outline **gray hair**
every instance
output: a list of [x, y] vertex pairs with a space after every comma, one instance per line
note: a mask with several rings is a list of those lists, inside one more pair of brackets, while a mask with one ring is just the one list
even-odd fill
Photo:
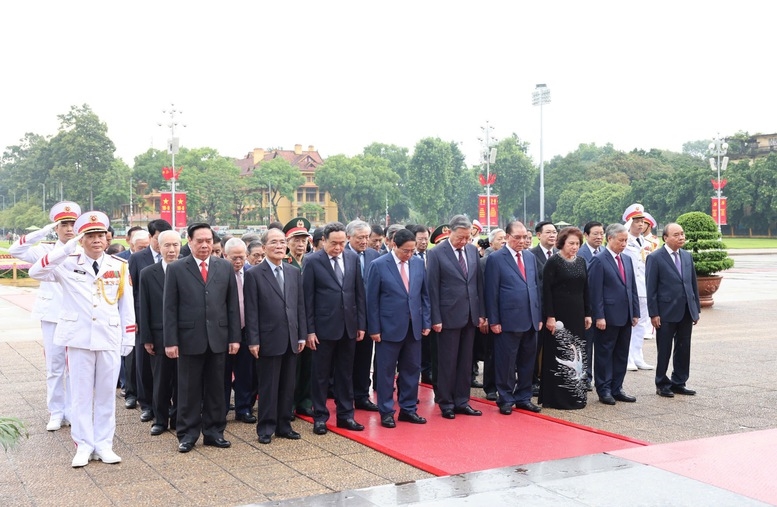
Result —
[[353, 236], [356, 232], [365, 229], [372, 231], [370, 225], [364, 221], [356, 219], [358, 220], [353, 220], [346, 225], [346, 235], [349, 237]]
[[497, 229], [492, 230], [488, 236], [489, 242], [489, 243], [493, 242], [496, 236], [499, 232], [504, 232], [503, 229], [499, 228], [495, 228]]
[[388, 228], [386, 234], [386, 238], [393, 241], [393, 238], [397, 231], [401, 230], [405, 228], [404, 225], [400, 224], [391, 224]]
[[271, 232], [275, 230], [275, 231], [279, 232], [285, 241], [286, 239], [285, 235], [281, 229], [273, 228], [269, 228], [265, 231], [264, 231], [261, 237], [261, 242], [264, 247], [268, 244], [268, 237]]
[[456, 215], [451, 218], [449, 225], [451, 231], [455, 231], [457, 229], [461, 229], [463, 228], [469, 230], [471, 229], [472, 225], [471, 221], [464, 215]]
[[261, 240], [254, 240], [249, 243], [247, 247], [247, 252], [250, 254], [252, 250], [259, 247], [263, 247], [263, 244]]
[[625, 226], [621, 224], [617, 223], [612, 224], [608, 225], [605, 231], [605, 235], [607, 240], [620, 234], [628, 232]]
[[243, 234], [240, 239], [248, 246], [251, 243], [260, 239], [260, 235], [258, 233], [254, 232], [250, 232]]
[[[167, 230], [161, 232], [158, 237], [158, 242], [161, 244], [166, 241], [167, 236], [172, 236], [180, 242], [180, 235], [177, 231], [171, 230]], [[134, 240], [134, 236], [133, 234], [133, 238]], [[138, 232], [140, 231], [135, 231]]]
[[146, 230], [138, 230], [133, 233], [131, 240], [131, 244], [133, 245], [140, 239], [150, 239], [150, 233]]
[[241, 248], [245, 250], [246, 246], [242, 239], [233, 237], [226, 241], [224, 248], [224, 255], [228, 255], [232, 249]]

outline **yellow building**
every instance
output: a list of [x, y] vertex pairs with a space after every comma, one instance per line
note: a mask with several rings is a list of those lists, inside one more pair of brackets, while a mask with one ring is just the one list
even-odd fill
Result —
[[[274, 215], [269, 219], [285, 223], [297, 216], [305, 216], [314, 227], [338, 220], [338, 207], [331, 199], [329, 193], [319, 189], [314, 180], [315, 171], [323, 162], [322, 158], [312, 145], [308, 146], [308, 150], [303, 150], [301, 144], [296, 144], [293, 150], [274, 149], [268, 150], [257, 148], [247, 154], [245, 158], [235, 160], [236, 165], [241, 169], [241, 176], [249, 176], [261, 163], [280, 157], [286, 160], [293, 166], [298, 167], [306, 181], [297, 189], [295, 201], [289, 201], [286, 197], [282, 197], [274, 210]], [[269, 201], [267, 188], [260, 188], [262, 205], [266, 208]]]

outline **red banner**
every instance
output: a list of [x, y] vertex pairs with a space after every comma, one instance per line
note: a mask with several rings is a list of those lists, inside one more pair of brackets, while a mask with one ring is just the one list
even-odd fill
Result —
[[175, 197], [175, 202], [173, 204], [171, 192], [162, 192], [160, 195], [160, 206], [161, 218], [172, 224], [172, 216], [173, 208], [175, 211], [175, 228], [186, 227], [187, 198], [186, 193], [180, 192], [176, 192]]
[[727, 197], [720, 197], [720, 203], [718, 204], [718, 197], [712, 197], [711, 206], [712, 211], [711, 215], [715, 221], [719, 225], [727, 225]]
[[[488, 195], [479, 195], [478, 214], [478, 219], [484, 227], [498, 227], [498, 195], [491, 195], [489, 206], [487, 209]], [[489, 222], [489, 217], [490, 219], [490, 225]]]

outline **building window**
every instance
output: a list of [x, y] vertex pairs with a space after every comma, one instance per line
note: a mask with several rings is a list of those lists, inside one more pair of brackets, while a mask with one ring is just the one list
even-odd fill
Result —
[[302, 202], [303, 198], [303, 191], [300, 189], [298, 189], [297, 192], [297, 200], [298, 202]]
[[317, 189], [315, 188], [308, 188], [304, 191], [306, 191], [306, 202], [311, 203], [316, 203], [317, 201]]

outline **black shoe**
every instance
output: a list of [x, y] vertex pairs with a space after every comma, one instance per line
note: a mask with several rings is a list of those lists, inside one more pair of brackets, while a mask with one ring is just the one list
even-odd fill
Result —
[[616, 405], [616, 400], [611, 394], [607, 393], [605, 394], [599, 395], [599, 399], [601, 403], [608, 405]]
[[353, 419], [346, 419], [342, 420], [338, 419], [336, 425], [338, 428], [347, 429], [353, 431], [364, 431], [364, 426], [358, 423]]
[[427, 420], [419, 415], [415, 412], [410, 412], [400, 411], [398, 416], [398, 420], [404, 422], [409, 422], [415, 424], [426, 424]]
[[289, 430], [288, 432], [284, 433], [276, 433], [276, 436], [279, 437], [292, 440], [297, 440], [301, 439], [301, 434], [293, 430]]
[[672, 393], [683, 395], [691, 395], [691, 396], [696, 394], [696, 391], [694, 390], [689, 389], [684, 386], [676, 386], [674, 385], [670, 388]]
[[160, 424], [153, 424], [150, 430], [150, 435], [155, 436], [161, 435], [162, 434], [166, 431], [166, 427], [164, 425]]
[[231, 446], [231, 442], [227, 441], [222, 437], [217, 438], [204, 438], [202, 443], [206, 446], [211, 446], [219, 448], [228, 448]]
[[125, 402], [124, 404], [126, 409], [135, 409], [137, 406], [137, 399], [135, 396], [131, 395], [125, 398]]
[[519, 409], [529, 411], [534, 413], [538, 413], [542, 410], [540, 407], [529, 401], [523, 402], [515, 402], [515, 407]]
[[662, 397], [672, 398], [675, 396], [671, 389], [667, 387], [663, 387], [661, 388], [657, 388], [656, 393], [657, 394]]
[[540, 389], [540, 385], [538, 384], [533, 384], [532, 387], [532, 396], [535, 397], [539, 396]]
[[474, 378], [471, 382], [471, 388], [483, 388], [483, 383], [478, 381], [475, 379]]
[[235, 409], [235, 405], [233, 404], [229, 404], [227, 410], [227, 412], [236, 410]]
[[323, 421], [316, 421], [313, 426], [313, 430], [314, 434], [318, 435], [322, 435], [326, 434], [328, 430], [327, 429], [326, 423]]
[[482, 416], [482, 411], [474, 409], [468, 405], [463, 406], [465, 407], [458, 407], [454, 408], [453, 412], [457, 414], [461, 414], [471, 416]]
[[442, 417], [448, 419], [455, 419], [455, 414], [453, 409], [442, 409]]
[[184, 441], [179, 443], [178, 450], [181, 453], [187, 453], [193, 449], [195, 445], [193, 442]]
[[618, 401], [630, 403], [636, 402], [636, 397], [628, 395], [625, 392], [621, 391], [621, 392], [614, 394], [613, 393], [613, 398]]
[[269, 435], [259, 435], [258, 438], [258, 442], [262, 444], [270, 444], [271, 442], [271, 436]]
[[154, 414], [152, 410], [150, 409], [146, 409], [141, 412], [140, 418], [141, 422], [148, 422], [154, 419]]
[[497, 393], [487, 393], [486, 396], [486, 400], [491, 401], [497, 401], [498, 395], [497, 397]]
[[378, 412], [379, 410], [378, 406], [369, 399], [365, 399], [355, 403], [355, 408], [357, 409], [374, 412]]
[[591, 382], [589, 380], [585, 380], [587, 381], [584, 381], [584, 387], [587, 392], [592, 392], [593, 389], [592, 386]]
[[421, 383], [423, 383], [431, 385], [432, 383], [432, 378], [430, 375], [426, 375], [422, 374], [421, 377]]
[[169, 427], [171, 430], [176, 430], [177, 426], [177, 423], [175, 418], [173, 418], [170, 420]]
[[386, 428], [395, 428], [396, 424], [393, 415], [389, 414], [384, 416], [381, 419], [381, 425]]
[[504, 404], [506, 405], [501, 405], [499, 406], [499, 410], [500, 414], [505, 415], [511, 415], [513, 410], [511, 405]]
[[250, 413], [246, 414], [236, 414], [235, 416], [235, 420], [250, 424], [255, 424], [257, 421], [257, 417], [254, 415]]
[[314, 412], [312, 408], [310, 408], [298, 407], [296, 410], [296, 414], [300, 416], [314, 417]]

